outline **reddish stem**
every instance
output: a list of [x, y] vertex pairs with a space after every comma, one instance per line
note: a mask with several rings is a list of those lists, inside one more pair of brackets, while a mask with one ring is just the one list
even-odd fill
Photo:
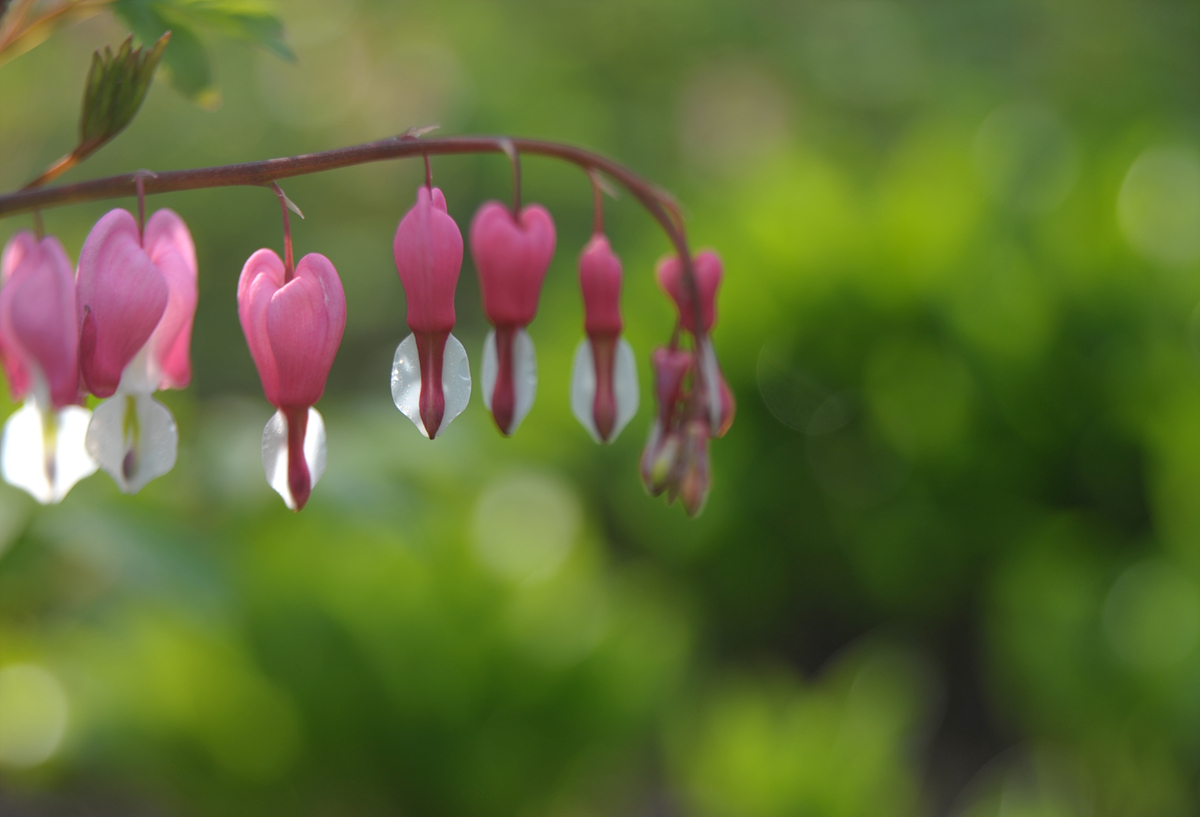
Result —
[[[546, 156], [572, 163], [584, 169], [601, 171], [626, 187], [660, 225], [672, 243], [683, 264], [685, 285], [696, 313], [696, 327], [702, 326], [691, 256], [681, 218], [673, 198], [625, 167], [603, 156], [572, 145], [539, 140], [478, 136], [440, 137], [419, 140], [402, 136], [359, 145], [310, 154], [238, 164], [160, 173], [145, 184], [146, 193], [151, 194], [227, 186], [264, 186], [281, 179], [367, 163], [425, 155], [465, 154], [494, 152], [505, 153], [507, 145], [522, 153]], [[134, 174], [125, 174], [75, 184], [21, 191], [0, 196], [0, 216], [74, 203], [130, 196], [136, 194]]]

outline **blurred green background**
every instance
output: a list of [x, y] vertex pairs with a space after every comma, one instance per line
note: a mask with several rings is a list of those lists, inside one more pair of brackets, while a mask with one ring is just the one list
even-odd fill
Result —
[[[569, 364], [583, 324], [574, 265], [592, 224], [588, 180], [577, 169], [530, 157], [524, 164], [526, 198], [550, 207], [560, 242], [532, 334], [539, 354], [539, 399], [516, 437], [502, 440], [477, 399], [437, 443], [426, 442], [390, 402], [391, 354], [407, 332], [390, 240], [422, 177], [419, 162], [372, 165], [289, 181], [284, 187], [308, 217], [293, 224], [297, 253], [324, 252], [342, 272], [349, 326], [324, 399], [330, 466], [303, 514], [291, 515], [263, 480], [258, 439], [270, 414], [236, 319], [234, 287], [243, 262], [259, 246], [281, 247], [278, 204], [267, 190], [228, 189], [155, 197], [190, 223], [201, 263], [192, 388], [166, 396], [182, 435], [177, 468], [130, 499], [101, 473], [49, 509], [0, 486], [0, 813], [6, 815], [615, 815], [739, 817], [1186, 815], [1200, 811], [1200, 12], [1194, 1], [773, 2], [769, 0], [441, 0], [437, 3], [295, 0], [277, 6], [298, 62], [210, 36], [222, 106], [206, 112], [160, 81], [128, 132], [62, 181], [141, 169], [166, 170], [328, 149], [439, 122], [443, 133], [506, 133], [572, 141], [619, 159], [679, 195], [697, 245], [717, 247], [727, 263], [715, 340], [740, 411], [730, 434], [712, 445], [714, 492], [699, 520], [644, 496], [636, 466], [651, 414], [646, 370], [640, 414], [613, 447], [596, 448], [568, 411]], [[102, 14], [0, 68], [0, 190], [18, 187], [72, 146], [82, 82], [92, 49], [124, 39], [121, 24]], [[668, 243], [627, 195], [607, 206], [609, 237], [626, 264], [625, 318], [640, 361], [671, 332], [672, 308], [653, 284], [652, 267]], [[434, 158], [433, 172], [462, 228], [483, 199], [510, 196], [504, 158]], [[459, 329], [476, 373], [485, 326], [469, 260], [458, 288]], [[111, 203], [48, 210], [45, 224], [73, 254]], [[31, 222], [21, 216], [0, 222], [0, 241]]]

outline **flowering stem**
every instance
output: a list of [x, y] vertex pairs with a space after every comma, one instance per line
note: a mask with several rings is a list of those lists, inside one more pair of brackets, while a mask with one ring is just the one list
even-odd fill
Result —
[[593, 233], [598, 235], [603, 233], [603, 221], [604, 217], [603, 208], [603, 192], [600, 181], [596, 171], [593, 169], [588, 171], [589, 179], [591, 183], [593, 195], [594, 216], [593, 223]]
[[294, 275], [294, 259], [293, 246], [290, 228], [290, 222], [287, 203], [287, 197], [277, 183], [272, 183], [271, 187], [278, 197], [282, 213], [285, 255], [284, 260], [284, 283], [291, 281]]
[[[373, 162], [427, 155], [506, 153], [507, 144], [518, 152], [551, 157], [577, 165], [587, 171], [600, 171], [616, 180], [632, 194], [661, 226], [683, 263], [684, 284], [696, 313], [695, 326], [702, 326], [691, 258], [682, 218], [672, 197], [629, 169], [599, 154], [571, 145], [541, 140], [487, 136], [463, 136], [416, 139], [399, 136], [368, 143], [309, 154], [238, 164], [165, 172], [145, 181], [144, 188], [147, 195], [228, 186], [268, 186], [278, 180]], [[0, 196], [0, 217], [74, 203], [102, 200], [136, 195], [136, 174], [125, 174], [73, 184], [19, 191]]]

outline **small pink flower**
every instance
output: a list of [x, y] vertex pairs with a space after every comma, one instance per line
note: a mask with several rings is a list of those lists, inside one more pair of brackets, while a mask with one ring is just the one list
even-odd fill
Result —
[[493, 201], [484, 204], [475, 215], [470, 228], [470, 247], [480, 281], [485, 314], [495, 328], [485, 341], [482, 379], [484, 401], [503, 434], [512, 434], [531, 407], [536, 389], [536, 364], [533, 345], [524, 329], [535, 317], [543, 279], [554, 254], [555, 228], [549, 213], [539, 205], [524, 206], [517, 219], [503, 204]]
[[682, 445], [681, 429], [685, 397], [684, 384], [693, 367], [691, 354], [683, 350], [660, 347], [653, 352], [651, 358], [655, 381], [655, 393], [659, 409], [651, 428], [650, 435], [642, 455], [641, 466], [642, 479], [650, 494], [657, 497], [671, 486]]
[[623, 325], [620, 313], [621, 263], [612, 252], [606, 237], [598, 233], [588, 242], [580, 258], [580, 281], [584, 304], [586, 338], [577, 348], [572, 372], [571, 403], [573, 412], [581, 423], [598, 442], [612, 442], [636, 412], [639, 398], [635, 358], [629, 345], [620, 335]]
[[[710, 250], [699, 252], [693, 259], [693, 269], [699, 304], [699, 309], [703, 333], [710, 332], [716, 320], [716, 294], [723, 276], [723, 265], [718, 255]], [[684, 280], [682, 263], [678, 257], [670, 256], [660, 261], [656, 269], [656, 277], [661, 287], [675, 301], [683, 327], [693, 334], [697, 334], [695, 319], [696, 311]]]
[[172, 413], [151, 395], [159, 389], [186, 387], [191, 380], [190, 339], [198, 297], [196, 256], [192, 238], [182, 219], [170, 209], [153, 213], [141, 233], [133, 216], [121, 208], [106, 213], [88, 235], [81, 253], [76, 292], [81, 326], [80, 367], [85, 385], [95, 396], [110, 397], [95, 408], [86, 437], [88, 451], [113, 478], [123, 492], [134, 493], [172, 468], [177, 456], [178, 434]]
[[146, 345], [166, 310], [170, 295], [170, 288], [162, 272], [143, 248], [135, 219], [124, 209], [116, 209], [103, 216], [89, 234], [81, 251], [77, 284], [77, 301], [81, 326], [80, 365], [83, 379], [89, 391], [99, 397], [109, 397], [116, 392], [126, 367]]
[[463, 257], [463, 241], [457, 225], [448, 214], [445, 200], [441, 189], [422, 186], [418, 190], [416, 203], [400, 222], [394, 240], [394, 253], [397, 269], [407, 298], [407, 322], [412, 334], [401, 343], [395, 355], [391, 383], [394, 401], [399, 409], [408, 416], [425, 436], [433, 439], [467, 406], [470, 393], [470, 377], [465, 350], [451, 332], [455, 323], [454, 295]]
[[13, 399], [21, 399], [33, 388], [45, 388], [49, 405], [56, 410], [81, 401], [79, 391], [78, 343], [79, 335], [76, 313], [74, 277], [70, 261], [57, 238], [50, 236], [39, 241], [29, 231], [21, 231], [12, 237], [0, 261], [0, 345]]
[[7, 482], [25, 490], [42, 503], [60, 502], [77, 481], [95, 472], [97, 465], [88, 454], [84, 440], [91, 413], [74, 403], [80, 402], [78, 358], [79, 327], [76, 321], [75, 284], [70, 261], [57, 238], [49, 237], [39, 240], [26, 230], [13, 235], [0, 258], [0, 349], [13, 398], [26, 398], [25, 405], [7, 419], [0, 448], [0, 471]]
[[286, 279], [284, 264], [275, 252], [265, 248], [253, 254], [245, 264], [239, 280], [237, 298], [240, 321], [268, 400], [279, 410], [264, 432], [263, 454], [269, 482], [282, 496], [290, 509], [301, 509], [324, 468], [325, 452], [323, 421], [312, 407], [320, 398], [345, 328], [346, 308], [343, 289], [335, 268], [325, 256], [311, 253], [300, 260], [290, 281]]

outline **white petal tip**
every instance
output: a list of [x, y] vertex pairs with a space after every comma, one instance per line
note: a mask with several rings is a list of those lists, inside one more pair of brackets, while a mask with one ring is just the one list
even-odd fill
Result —
[[[289, 510], [297, 510], [295, 500], [290, 489], [288, 477], [288, 420], [281, 410], [275, 413], [265, 426], [262, 441], [262, 457], [267, 483], [282, 497]], [[315, 487], [326, 467], [326, 434], [322, 416], [315, 408], [309, 407], [303, 448], [310, 479], [310, 490]]]
[[449, 424], [468, 406], [471, 390], [471, 379], [469, 365], [465, 348], [452, 334], [448, 337], [443, 357], [442, 386], [445, 407], [439, 428], [433, 429], [432, 437], [420, 414], [421, 378], [419, 354], [415, 336], [411, 334], [397, 347], [391, 375], [391, 390], [395, 405], [417, 428], [422, 435], [428, 438], [442, 436]]

